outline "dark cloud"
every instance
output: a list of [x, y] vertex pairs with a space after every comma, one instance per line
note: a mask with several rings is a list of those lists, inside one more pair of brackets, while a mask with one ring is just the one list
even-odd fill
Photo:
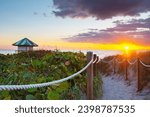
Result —
[[124, 32], [128, 32], [137, 30], [137, 28], [145, 28], [143, 29], [148, 28], [150, 28], [150, 18], [146, 18], [148, 19], [137, 19], [139, 20], [135, 19], [134, 19], [130, 21], [123, 23], [123, 21], [118, 21], [114, 22], [118, 25], [117, 26], [113, 28], [109, 28], [106, 30], [115, 31]]
[[139, 15], [139, 13], [141, 13], [145, 12], [150, 11], [150, 0], [53, 0], [54, 5], [56, 9], [56, 10], [52, 12], [57, 16], [64, 17], [62, 18], [69, 16], [67, 17], [78, 18], [95, 17], [98, 19], [103, 19], [110, 18], [116, 16], [132, 16]]
[[121, 41], [119, 40], [126, 40], [133, 43], [139, 43], [150, 44], [150, 18], [146, 18], [148, 19], [141, 19], [137, 20], [135, 19], [131, 21], [129, 21], [125, 23], [119, 22], [118, 20], [117, 25], [117, 26], [112, 28], [108, 28], [104, 30], [92, 29], [94, 30], [90, 29], [89, 30], [87, 33], [81, 33], [71, 37], [64, 39], [73, 42], [84, 42], [101, 43], [117, 43]]

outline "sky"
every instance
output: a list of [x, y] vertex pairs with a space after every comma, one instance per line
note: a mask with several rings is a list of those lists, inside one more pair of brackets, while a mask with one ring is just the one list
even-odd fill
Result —
[[85, 49], [90, 50], [108, 49], [112, 50], [116, 49], [120, 49], [124, 46], [129, 45], [133, 49], [149, 49], [150, 43], [150, 0], [86, 0], [0, 0], [0, 49], [16, 49], [16, 47], [13, 47], [12, 44], [26, 37], [38, 44], [40, 49], [50, 49], [54, 48], [61, 49], [74, 49], [78, 50]]

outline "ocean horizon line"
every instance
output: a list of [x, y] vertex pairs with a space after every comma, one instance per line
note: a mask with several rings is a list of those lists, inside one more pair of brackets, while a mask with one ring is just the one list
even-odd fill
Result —
[[[102, 58], [107, 57], [105, 56], [110, 56], [120, 54], [122, 54], [122, 52], [118, 50], [61, 50], [59, 51], [66, 52], [83, 52], [85, 54], [89, 51], [93, 52], [93, 54], [96, 54]], [[11, 54], [15, 54], [17, 50], [13, 49], [2, 49], [4, 50], [0, 49], [0, 54], [5, 54], [3, 55]], [[40, 49], [43, 50], [47, 50], [45, 49]]]

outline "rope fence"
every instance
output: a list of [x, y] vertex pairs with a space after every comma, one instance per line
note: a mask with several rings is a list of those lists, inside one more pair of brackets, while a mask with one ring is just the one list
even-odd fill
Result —
[[112, 58], [114, 59], [107, 61], [103, 59], [102, 60], [103, 63], [110, 63], [114, 61], [116, 59]]
[[87, 89], [86, 93], [87, 95], [87, 99], [90, 100], [94, 99], [93, 86], [93, 77], [97, 75], [98, 69], [97, 71], [98, 66], [97, 68], [97, 64], [100, 60], [100, 56], [99, 58], [95, 53], [93, 56], [93, 52], [87, 52], [87, 65], [79, 71], [70, 76], [66, 77], [67, 78], [62, 78], [62, 79], [49, 82], [43, 83], [34, 84], [20, 85], [0, 85], [0, 91], [7, 90], [24, 90], [32, 88], [40, 88], [54, 85], [59, 84], [65, 81], [75, 78], [75, 76], [79, 75], [80, 74], [84, 71], [86, 70], [87, 72], [87, 80], [86, 78]]
[[103, 59], [102, 59], [98, 56], [92, 52], [87, 52], [87, 65], [79, 71], [70, 76], [66, 77], [67, 78], [62, 78], [62, 79], [49, 82], [36, 84], [18, 85], [0, 85], [0, 91], [5, 90], [25, 90], [31, 88], [38, 88], [45, 87], [58, 84], [68, 80], [73, 79], [73, 78], [81, 73], [86, 70], [87, 72], [87, 89], [86, 94], [87, 92], [87, 99], [94, 99], [93, 92], [93, 78], [98, 75], [99, 72], [102, 67], [100, 63], [105, 63], [111, 65], [112, 62], [113, 68], [114, 73], [116, 73], [116, 64], [121, 64], [125, 63], [125, 80], [128, 80], [128, 67], [129, 65], [133, 65], [137, 63], [137, 87], [138, 91], [142, 90], [143, 87], [142, 87], [140, 75], [140, 65], [141, 65], [146, 68], [150, 68], [150, 65], [145, 64], [143, 61], [138, 58], [137, 57], [134, 61], [130, 61], [126, 58], [127, 59], [117, 60], [119, 59], [115, 57], [108, 61], [107, 59], [107, 61]]
[[96, 63], [98, 64], [101, 60], [100, 56], [99, 58], [98, 56], [98, 61]]
[[137, 59], [133, 62], [132, 62], [128, 60], [128, 62], [130, 65], [134, 65], [137, 61]]
[[93, 61], [92, 59], [85, 67], [76, 73], [72, 75], [62, 79], [53, 81], [51, 82], [36, 84], [22, 85], [0, 85], [0, 91], [3, 90], [19, 90], [23, 89], [26, 90], [24, 89], [35, 88], [39, 88], [48, 86], [58, 84], [71, 79], [78, 75], [87, 69]]
[[119, 61], [117, 58], [115, 61], [119, 64], [121, 64], [126, 61], [125, 60], [124, 58], [122, 61]]
[[140, 60], [140, 62], [144, 67], [149, 68], [150, 68], [150, 65], [148, 65], [144, 63]]
[[141, 68], [140, 70], [140, 65], [141, 65], [146, 68], [150, 68], [150, 65], [146, 64], [141, 60], [138, 58], [137, 58], [133, 61], [129, 61], [127, 58], [122, 60], [118, 60], [118, 59], [114, 57], [113, 59], [109, 61], [103, 60], [99, 61], [107, 64], [108, 64], [112, 62], [113, 61], [114, 61], [112, 65], [113, 65], [114, 73], [116, 73], [116, 69], [115, 71], [116, 67], [116, 64], [121, 64], [125, 63], [125, 80], [128, 80], [128, 66], [131, 65], [136, 65], [137, 62], [137, 69], [136, 67], [137, 71], [137, 91], [138, 91], [142, 90], [144, 86], [142, 86], [142, 80], [143, 80], [140, 76]]
[[[93, 64], [96, 63], [97, 63], [98, 59], [99, 58], [95, 57], [95, 61], [94, 59]], [[95, 53], [94, 55], [96, 56]]]

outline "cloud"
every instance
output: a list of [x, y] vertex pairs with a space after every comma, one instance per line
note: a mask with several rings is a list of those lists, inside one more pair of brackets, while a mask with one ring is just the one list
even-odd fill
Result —
[[33, 12], [33, 15], [38, 15], [38, 13], [37, 12]]
[[37, 16], [35, 15], [41, 15], [45, 17], [48, 17], [47, 13], [43, 12], [44, 13], [33, 12], [33, 15]]
[[[76, 18], [82, 18], [93, 17], [97, 19], [106, 19], [111, 18], [117, 16], [136, 16], [141, 14], [139, 13], [142, 13], [150, 11], [150, 0], [53, 0], [54, 5], [56, 9], [53, 12], [55, 15], [63, 18], [67, 17]], [[88, 31], [83, 33], [78, 34], [64, 39], [65, 40], [73, 42], [81, 42], [102, 43], [116, 43], [120, 42], [121, 39], [129, 41], [135, 43], [143, 43], [150, 44], [150, 18], [146, 18], [148, 19], [134, 19], [130, 21], [125, 22], [123, 21], [116, 21], [116, 26], [112, 28], [108, 28], [104, 30], [92, 29], [88, 29]]]
[[117, 21], [117, 25], [116, 26], [112, 28], [108, 28], [104, 30], [93, 29], [89, 29], [89, 31], [85, 33], [80, 33], [76, 35], [71, 37], [65, 38], [63, 39], [72, 42], [83, 42], [100, 43], [120, 43], [122, 40], [134, 43], [141, 43], [145, 44], [150, 45], [150, 18], [146, 18], [148, 19], [138, 19], [140, 20], [134, 19], [132, 20], [125, 23], [124, 23]]
[[133, 16], [138, 15], [141, 13], [145, 12], [150, 11], [150, 0], [53, 0], [54, 5], [56, 9], [52, 12], [57, 16], [63, 17], [79, 18], [94, 17], [98, 19], [104, 19], [111, 18], [115, 16]]
[[46, 13], [43, 13], [44, 18], [45, 17], [48, 17]]

